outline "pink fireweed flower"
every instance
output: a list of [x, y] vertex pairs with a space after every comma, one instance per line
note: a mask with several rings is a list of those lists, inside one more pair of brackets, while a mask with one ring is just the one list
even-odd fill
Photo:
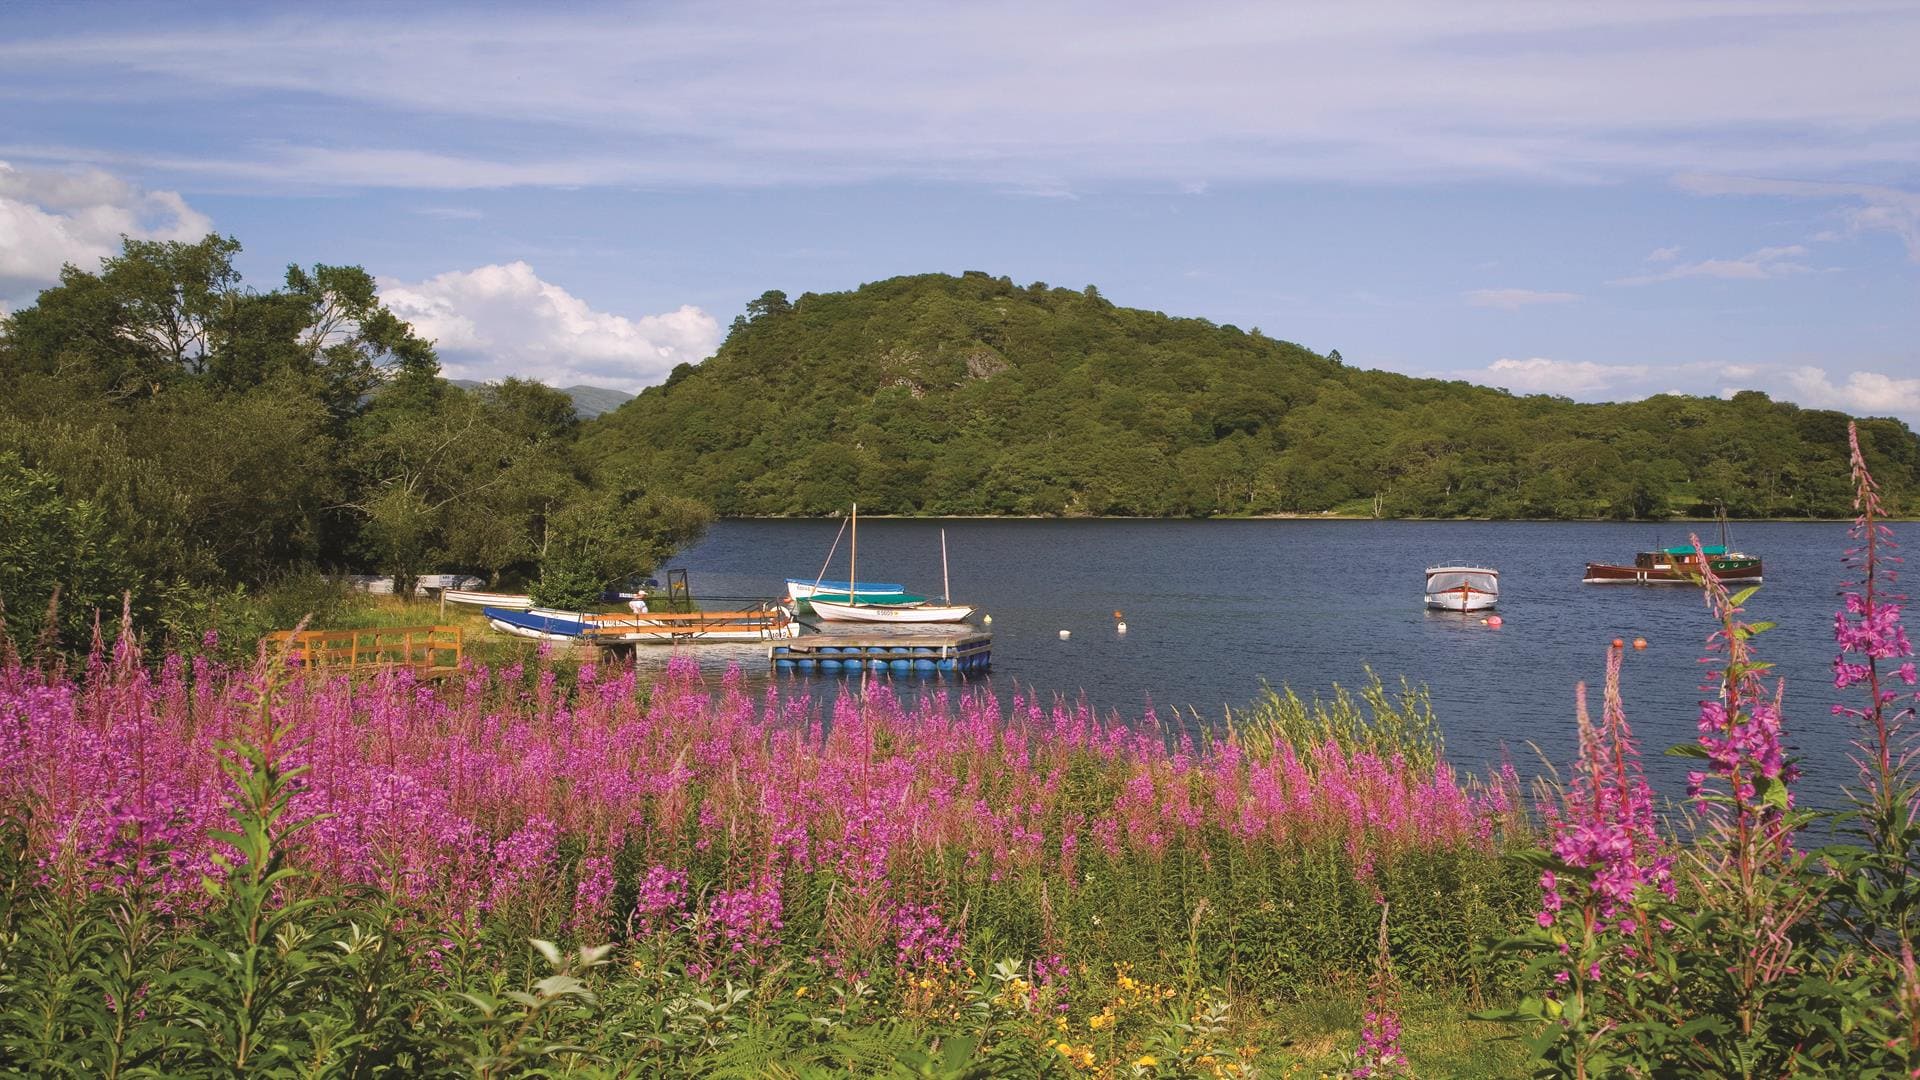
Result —
[[[1708, 687], [1717, 697], [1701, 701], [1697, 743], [1706, 751], [1709, 768], [1693, 775], [1690, 791], [1704, 817], [1743, 835], [1752, 825], [1777, 853], [1785, 851], [1790, 842], [1781, 807], [1792, 806], [1790, 787], [1799, 772], [1786, 758], [1782, 722], [1783, 682], [1769, 692], [1750, 643], [1750, 627], [1740, 619], [1742, 611], [1705, 556], [1697, 536], [1692, 537], [1708, 609], [1721, 626], [1708, 637], [1708, 653], [1703, 662], [1721, 665], [1711, 673]], [[1733, 804], [1731, 809], [1703, 797], [1719, 784], [1724, 784]], [[1764, 777], [1774, 798], [1763, 799], [1759, 783]]]
[[[1671, 856], [1662, 853], [1651, 797], [1619, 693], [1623, 649], [1609, 648], [1601, 725], [1591, 722], [1584, 684], [1575, 687], [1580, 740], [1580, 763], [1564, 791], [1564, 806], [1546, 808], [1554, 855], [1566, 863], [1593, 871], [1592, 888], [1601, 920], [1610, 920], [1633, 905], [1637, 889], [1650, 885], [1669, 898], [1675, 895]], [[1549, 870], [1541, 875], [1543, 902], [1537, 920], [1542, 927], [1551, 926], [1566, 902], [1558, 877]]]
[[1892, 798], [1892, 790], [1909, 771], [1914, 748], [1906, 727], [1914, 715], [1915, 694], [1892, 688], [1897, 685], [1914, 686], [1917, 680], [1913, 647], [1901, 621], [1903, 596], [1893, 591], [1895, 568], [1901, 561], [1891, 528], [1885, 525], [1878, 488], [1863, 458], [1856, 426], [1849, 423], [1849, 443], [1857, 516], [1849, 534], [1854, 544], [1843, 560], [1852, 576], [1841, 609], [1833, 617], [1838, 653], [1833, 663], [1835, 689], [1864, 686], [1867, 699], [1865, 707], [1834, 705], [1831, 712], [1855, 722], [1857, 761], [1871, 800]]
[[1388, 1009], [1382, 1008], [1368, 1011], [1365, 1015], [1351, 1076], [1357, 1080], [1379, 1080], [1383, 1078], [1411, 1076], [1410, 1064], [1399, 1044], [1401, 1028], [1397, 1015]]

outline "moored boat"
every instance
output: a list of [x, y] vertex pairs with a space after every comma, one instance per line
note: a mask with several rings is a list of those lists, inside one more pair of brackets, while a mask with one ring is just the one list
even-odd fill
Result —
[[906, 594], [905, 586], [893, 583], [857, 582], [825, 580], [809, 581], [786, 578], [787, 595], [795, 599], [808, 599], [816, 593], [839, 594], [843, 597], [850, 592], [859, 594], [860, 602], [878, 601], [882, 596]]
[[857, 576], [857, 503], [849, 516], [850, 534], [849, 581], [862, 587], [830, 600], [821, 592], [815, 592], [806, 599], [814, 614], [827, 621], [869, 623], [962, 623], [974, 612], [972, 606], [951, 604], [947, 571], [945, 529], [941, 529], [941, 545], [943, 584], [946, 588], [944, 603], [937, 605], [921, 600], [911, 603], [881, 601], [869, 602], [862, 596], [869, 583], [858, 583]]
[[1427, 568], [1425, 593], [1427, 608], [1464, 612], [1491, 609], [1497, 604], [1499, 589], [1499, 571], [1490, 568], [1471, 566], [1442, 566]]
[[814, 611], [824, 620], [840, 622], [891, 623], [963, 623], [974, 611], [972, 606], [920, 604], [890, 606], [886, 605], [835, 603], [815, 597], [811, 601]]
[[1638, 553], [1632, 565], [1587, 563], [1583, 583], [1688, 584], [1699, 579], [1702, 562], [1723, 580], [1756, 583], [1762, 581], [1762, 561], [1759, 557], [1732, 550], [1723, 545], [1702, 546], [1697, 552], [1691, 544]]

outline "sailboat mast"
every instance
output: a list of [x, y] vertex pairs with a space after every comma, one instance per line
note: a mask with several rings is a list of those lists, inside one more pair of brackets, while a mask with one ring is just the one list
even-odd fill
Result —
[[852, 504], [850, 538], [850, 560], [849, 567], [848, 600], [850, 606], [858, 606], [857, 577], [857, 502]]
[[943, 604], [951, 606], [950, 585], [948, 566], [946, 535], [943, 527], [940, 532], [941, 538], [942, 565], [943, 575]]

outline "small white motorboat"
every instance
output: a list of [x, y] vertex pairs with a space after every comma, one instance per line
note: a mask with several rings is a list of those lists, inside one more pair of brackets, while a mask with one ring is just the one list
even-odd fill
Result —
[[1499, 571], [1489, 568], [1470, 566], [1429, 567], [1426, 571], [1426, 604], [1428, 608], [1460, 612], [1469, 612], [1493, 608], [1497, 603], [1499, 591]]

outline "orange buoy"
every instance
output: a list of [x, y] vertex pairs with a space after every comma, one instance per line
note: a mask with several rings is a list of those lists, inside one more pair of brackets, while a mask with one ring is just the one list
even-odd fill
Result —
[[1491, 628], [1498, 628], [1503, 625], [1503, 619], [1497, 615], [1493, 615], [1484, 620], [1485, 624]]
[[1113, 611], [1113, 617], [1117, 620], [1123, 619], [1123, 613], [1118, 610]]
[[1618, 649], [1623, 648], [1625, 643], [1624, 643], [1623, 639], [1615, 637], [1611, 643], [1613, 648]]
[[1647, 648], [1647, 642], [1645, 638], [1641, 637], [1636, 637], [1633, 642], [1633, 647], [1637, 650], [1643, 650]]

